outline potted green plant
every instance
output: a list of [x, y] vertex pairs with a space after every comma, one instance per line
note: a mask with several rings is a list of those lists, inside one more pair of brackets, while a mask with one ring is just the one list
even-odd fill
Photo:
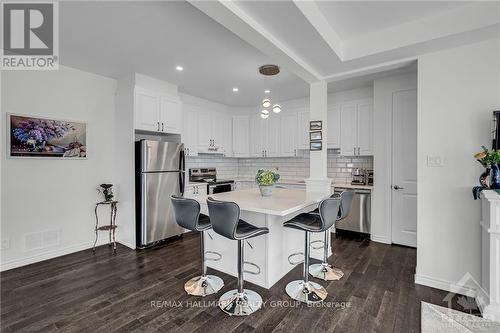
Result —
[[267, 170], [259, 169], [256, 176], [256, 181], [259, 186], [260, 191], [262, 196], [265, 197], [271, 196], [275, 183], [279, 180], [280, 176], [278, 173], [272, 170]]

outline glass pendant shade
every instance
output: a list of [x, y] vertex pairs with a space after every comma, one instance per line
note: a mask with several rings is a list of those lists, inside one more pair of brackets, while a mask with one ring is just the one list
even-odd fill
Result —
[[261, 114], [269, 114], [269, 111], [265, 109], [264, 108], [261, 112]]
[[280, 113], [281, 111], [281, 106], [279, 104], [275, 104], [272, 109], [274, 113]]
[[267, 114], [261, 113], [260, 117], [261, 115], [261, 118], [266, 119], [269, 117], [269, 114]]
[[271, 103], [269, 99], [264, 99], [262, 102], [262, 106], [265, 108], [267, 108], [271, 106]]

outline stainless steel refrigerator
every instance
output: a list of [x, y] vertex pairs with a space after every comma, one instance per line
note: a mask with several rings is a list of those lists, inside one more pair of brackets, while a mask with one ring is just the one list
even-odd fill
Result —
[[144, 248], [170, 237], [182, 234], [183, 228], [179, 227], [175, 220], [171, 204], [170, 195], [184, 195], [185, 174], [184, 144], [146, 140], [136, 141], [136, 197], [137, 227], [136, 240], [138, 248]]

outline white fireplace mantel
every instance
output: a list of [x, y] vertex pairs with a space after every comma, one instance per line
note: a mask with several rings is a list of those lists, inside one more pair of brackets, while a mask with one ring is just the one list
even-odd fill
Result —
[[486, 190], [481, 193], [482, 201], [482, 217], [480, 223], [482, 228], [481, 237], [482, 242], [481, 261], [481, 286], [482, 290], [478, 291], [476, 298], [484, 318], [500, 322], [500, 194], [491, 190]]

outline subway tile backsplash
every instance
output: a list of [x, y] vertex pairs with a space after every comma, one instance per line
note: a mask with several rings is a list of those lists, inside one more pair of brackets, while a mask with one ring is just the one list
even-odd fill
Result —
[[[196, 157], [187, 157], [186, 168], [209, 167], [217, 167], [218, 179], [253, 179], [258, 169], [267, 169], [276, 168], [283, 179], [297, 179], [301, 180], [309, 177], [309, 151], [300, 151], [299, 156], [295, 157], [263, 158], [229, 158], [213, 155], [203, 155]], [[337, 150], [328, 150], [328, 177], [332, 178], [334, 183], [347, 183], [351, 181], [351, 172], [352, 168], [364, 168], [373, 169], [373, 156], [340, 156]]]

